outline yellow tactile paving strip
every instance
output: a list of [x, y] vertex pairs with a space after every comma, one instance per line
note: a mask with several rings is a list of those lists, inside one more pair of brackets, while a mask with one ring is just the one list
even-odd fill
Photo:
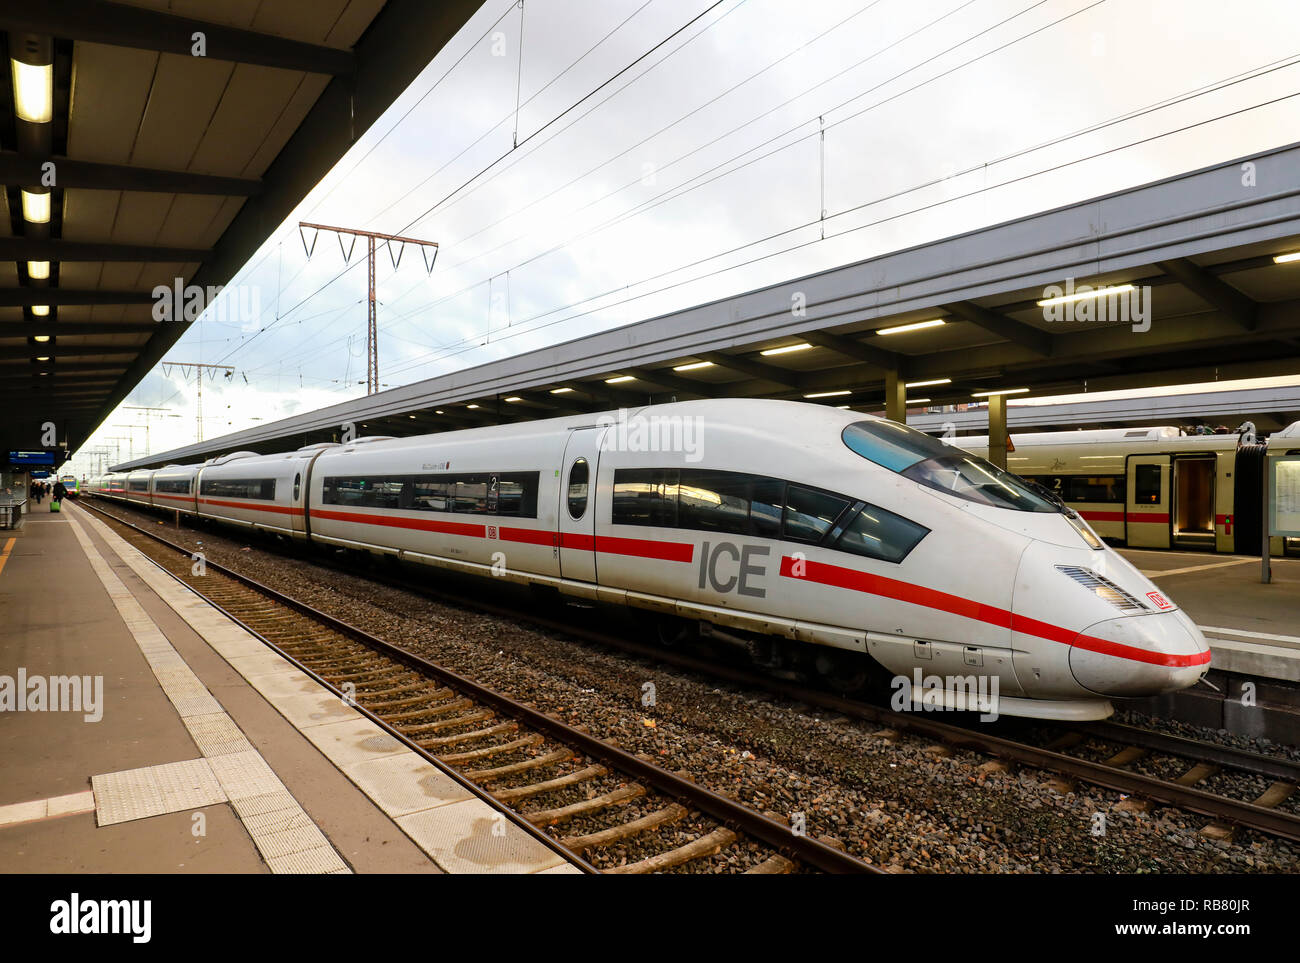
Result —
[[79, 513], [111, 547], [113, 551], [247, 681], [386, 814], [444, 871], [452, 873], [581, 873], [575, 866], [503, 818], [499, 813], [411, 750], [407, 749], [365, 717], [163, 571], [97, 519]]
[[[351, 872], [344, 861], [176, 650], [133, 595], [111, 569], [76, 519], [69, 515], [68, 521], [89, 561], [163, 689], [204, 754], [204, 758], [96, 776], [92, 780], [98, 823], [103, 825], [206, 806], [229, 800], [273, 873], [320, 873]], [[275, 813], [280, 821], [276, 826], [248, 819], [248, 810], [241, 802], [258, 800], [259, 814]]]

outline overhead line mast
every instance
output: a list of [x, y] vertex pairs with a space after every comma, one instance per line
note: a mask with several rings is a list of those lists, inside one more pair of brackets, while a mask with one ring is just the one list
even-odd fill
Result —
[[[426, 270], [430, 274], [437, 256], [438, 242], [376, 232], [304, 222], [300, 222], [299, 227], [306, 254], [309, 260], [314, 250], [316, 239], [320, 231], [334, 232], [339, 235], [340, 248], [345, 258], [345, 263], [349, 262], [357, 237], [367, 238], [368, 276], [367, 380], [367, 395], [377, 393], [379, 389], [377, 346], [375, 259], [376, 240], [383, 241], [387, 245], [394, 270], [398, 267], [405, 244], [412, 244], [420, 247]], [[316, 232], [309, 247], [304, 233], [304, 228], [312, 229]], [[344, 249], [342, 239], [344, 235], [353, 237], [352, 245]], [[399, 246], [398, 251], [394, 257], [392, 244], [396, 242]], [[430, 248], [434, 250], [431, 258], [425, 252]]]

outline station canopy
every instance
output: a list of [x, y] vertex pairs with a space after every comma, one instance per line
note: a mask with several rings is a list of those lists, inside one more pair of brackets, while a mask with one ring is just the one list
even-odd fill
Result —
[[9, 62], [0, 73], [0, 170], [6, 207], [0, 229], [0, 450], [42, 445], [43, 425], [54, 423], [59, 441], [75, 451], [185, 332], [184, 318], [161, 324], [154, 320], [152, 291], [158, 285], [223, 285], [480, 7], [478, 0], [132, 0], [30, 0], [5, 4], [0, 29]]
[[[897, 415], [930, 406], [980, 404], [990, 391], [1030, 397], [1300, 374], [1300, 255], [1300, 204], [1300, 143], [1291, 145], [741, 294], [291, 417], [121, 465], [130, 468], [199, 460], [233, 450], [275, 451], [338, 438], [348, 423], [365, 435], [408, 435], [701, 398], [783, 398]], [[1079, 297], [1084, 286], [1117, 290], [1103, 298]]]

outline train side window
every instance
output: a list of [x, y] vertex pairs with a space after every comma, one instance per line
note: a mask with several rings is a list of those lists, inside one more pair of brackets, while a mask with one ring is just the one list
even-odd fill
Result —
[[1159, 504], [1161, 500], [1161, 487], [1162, 465], [1135, 465], [1135, 494], [1134, 503], [1139, 505], [1146, 504]]
[[583, 517], [587, 506], [588, 498], [589, 466], [586, 459], [580, 457], [574, 461], [569, 471], [567, 491], [567, 501], [568, 511], [572, 519], [579, 519]]
[[434, 477], [417, 477], [413, 483], [413, 487], [411, 507], [416, 510], [425, 510], [445, 512], [449, 511], [447, 485], [444, 480]]
[[615, 471], [611, 519], [613, 524], [659, 527], [676, 527], [678, 516], [678, 469], [620, 469]]
[[678, 495], [678, 527], [711, 532], [744, 535], [749, 534], [750, 486], [749, 477], [743, 474], [720, 471], [682, 469], [680, 476]]
[[539, 476], [538, 472], [512, 472], [498, 475], [499, 481], [498, 506], [496, 514], [504, 516], [537, 518], [536, 510]]
[[300, 498], [300, 493], [301, 474], [297, 473], [294, 478], [293, 485], [293, 499], [296, 503]]
[[451, 504], [448, 510], [457, 513], [483, 514], [486, 510], [488, 480], [486, 476], [469, 474], [451, 477], [448, 482], [448, 490]]
[[807, 543], [818, 543], [834, 524], [836, 520], [851, 503], [844, 497], [790, 483], [787, 487], [786, 502], [784, 512], [784, 537], [788, 540]]
[[786, 483], [780, 479], [759, 477], [753, 481], [750, 511], [751, 532], [754, 536], [776, 539], [780, 538]]
[[871, 505], [865, 505], [844, 529], [834, 546], [838, 550], [895, 563], [901, 562], [928, 533], [930, 529], [895, 514]]

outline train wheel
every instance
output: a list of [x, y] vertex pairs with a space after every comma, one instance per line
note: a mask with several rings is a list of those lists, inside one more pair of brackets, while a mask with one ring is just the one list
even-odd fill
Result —
[[866, 688], [873, 675], [871, 662], [866, 656], [829, 650], [818, 654], [814, 660], [814, 666], [822, 680], [834, 690], [843, 694], [857, 693]]
[[697, 640], [699, 636], [697, 625], [692, 621], [674, 616], [660, 615], [655, 619], [656, 635], [658, 643], [666, 648], [675, 648]]

